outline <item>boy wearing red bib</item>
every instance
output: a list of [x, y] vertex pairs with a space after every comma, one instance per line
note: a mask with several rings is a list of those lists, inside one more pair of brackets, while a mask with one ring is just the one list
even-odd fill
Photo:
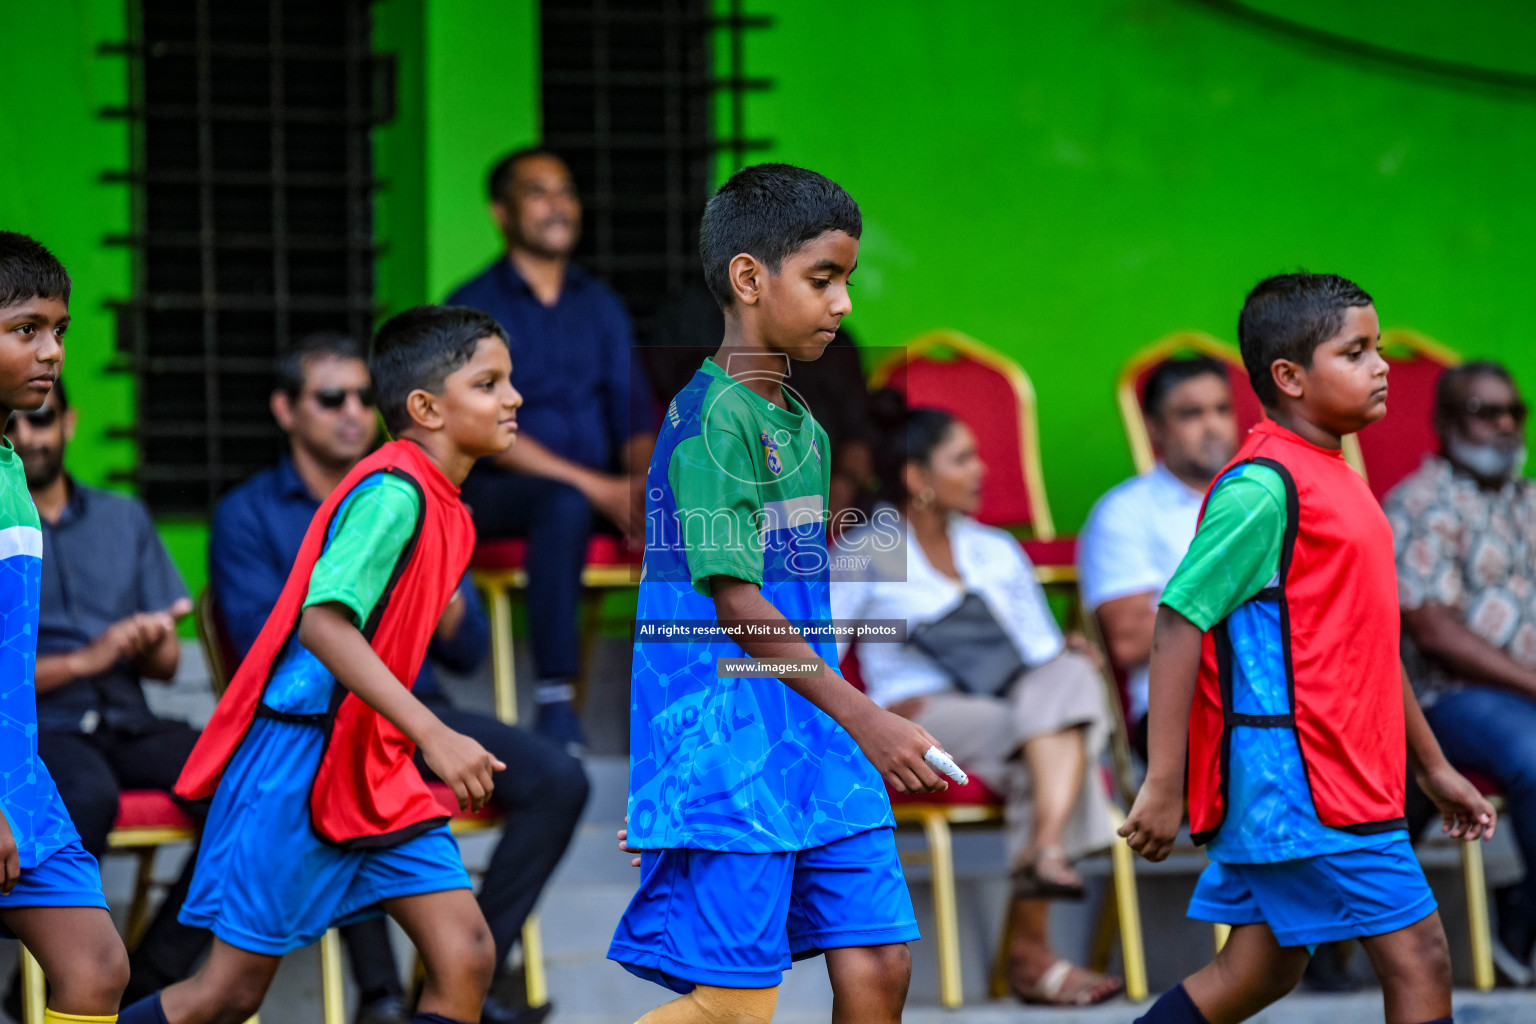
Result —
[[1232, 925], [1231, 937], [1214, 962], [1162, 997], [1142, 1019], [1143, 1024], [1228, 1024], [1246, 1019], [1293, 989], [1318, 943], [1359, 938], [1384, 988], [1388, 1024], [1447, 1024], [1451, 1010], [1448, 950], [1433, 898], [1408, 841], [1404, 809], [1407, 763], [1444, 814], [1446, 831], [1470, 842], [1493, 834], [1494, 811], [1442, 756], [1402, 673], [1393, 541], [1389, 525], [1370, 491], [1342, 457], [1342, 437], [1386, 415], [1387, 365], [1378, 352], [1379, 324], [1370, 296], [1342, 277], [1301, 273], [1268, 278], [1251, 291], [1240, 316], [1239, 337], [1250, 379], [1268, 414], [1208, 491], [1196, 539], [1162, 596], [1151, 668], [1148, 778], [1121, 832], [1148, 860], [1163, 860], [1178, 830], [1187, 793], [1192, 838], [1212, 858], [1191, 899], [1190, 917]]
[[493, 772], [506, 768], [474, 740], [449, 729], [410, 693], [436, 625], [455, 594], [472, 552], [474, 532], [458, 488], [477, 458], [505, 450], [514, 440], [517, 405], [505, 335], [483, 312], [449, 307], [416, 307], [385, 322], [374, 341], [371, 369], [381, 411], [394, 439], [355, 467], [316, 512], [282, 594], [183, 770], [176, 792], [188, 799], [213, 798], [181, 921], [213, 931], [213, 951], [195, 975], [123, 1010], [124, 1024], [236, 1024], [256, 1012], [284, 953], [318, 940], [328, 928], [386, 912], [404, 928], [423, 957], [426, 979], [414, 1022], [436, 1024], [477, 1021], [493, 969], [493, 943], [441, 808], [412, 761], [417, 748], [464, 808], [479, 808], [491, 797]]

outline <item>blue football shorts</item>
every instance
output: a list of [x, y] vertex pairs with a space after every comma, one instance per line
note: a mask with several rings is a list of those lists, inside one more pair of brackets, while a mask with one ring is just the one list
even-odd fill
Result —
[[688, 848], [642, 852], [641, 884], [618, 925], [608, 956], [634, 974], [682, 994], [700, 984], [732, 988], [776, 987], [791, 964], [829, 949], [903, 943], [920, 938], [891, 828], [876, 828], [804, 851], [769, 853], [733, 853]]
[[1419, 922], [1438, 908], [1406, 834], [1384, 846], [1272, 863], [1211, 863], [1200, 876], [1187, 913], [1192, 919], [1235, 925], [1266, 923], [1282, 947], [1307, 945], [1386, 934]]
[[[0, 910], [28, 907], [93, 907], [109, 909], [103, 895], [98, 862], [76, 838], [35, 866], [22, 869], [17, 884], [9, 894], [0, 896]], [[0, 937], [14, 938], [10, 931], [0, 924]]]
[[324, 843], [313, 832], [309, 816], [309, 790], [326, 738], [320, 726], [258, 717], [219, 782], [199, 846], [197, 866], [178, 920], [189, 925], [208, 929], [231, 946], [260, 954], [280, 955], [315, 942], [330, 928], [381, 914], [382, 900], [471, 887], [456, 841], [445, 826], [438, 826], [393, 847], [344, 849]]

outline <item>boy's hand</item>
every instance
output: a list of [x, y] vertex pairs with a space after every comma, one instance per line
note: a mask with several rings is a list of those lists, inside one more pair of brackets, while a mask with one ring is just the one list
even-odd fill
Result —
[[1422, 790], [1435, 804], [1442, 814], [1442, 833], [1468, 842], [1492, 839], [1496, 826], [1496, 812], [1491, 805], [1466, 778], [1447, 763], [1442, 762], [1437, 768], [1418, 773], [1417, 780]]
[[1166, 858], [1174, 843], [1183, 817], [1183, 799], [1182, 786], [1165, 786], [1149, 781], [1144, 783], [1126, 820], [1118, 830], [1118, 834], [1126, 839], [1131, 849], [1153, 863]]
[[872, 703], [867, 703], [867, 710], [845, 726], [852, 737], [892, 789], [899, 793], [920, 793], [944, 791], [949, 784], [924, 759], [929, 747], [942, 746], [922, 727]]
[[[641, 864], [641, 859], [638, 855], [638, 851], [633, 850], [627, 846], [627, 827], [618, 830], [617, 835], [621, 852], [635, 854], [631, 859], [631, 866], [638, 868]], [[626, 826], [628, 820], [626, 815]]]
[[3, 813], [0, 813], [0, 895], [10, 895], [20, 878], [19, 850], [10, 826]]
[[443, 727], [440, 733], [433, 736], [430, 743], [423, 743], [421, 749], [425, 761], [440, 780], [452, 788], [461, 810], [479, 811], [490, 799], [493, 792], [493, 773], [505, 769], [506, 765], [494, 757], [472, 738]]

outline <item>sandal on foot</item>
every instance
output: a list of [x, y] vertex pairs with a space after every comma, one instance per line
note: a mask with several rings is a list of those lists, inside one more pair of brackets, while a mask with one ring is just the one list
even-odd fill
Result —
[[1085, 885], [1072, 869], [1060, 847], [1043, 847], [1031, 858], [1012, 872], [1013, 899], [1045, 899], [1082, 900], [1085, 896]]
[[1097, 1005], [1115, 997], [1123, 991], [1123, 981], [1116, 977], [1099, 975], [1075, 966], [1065, 959], [1058, 959], [1030, 985], [1026, 986], [1010, 983], [1014, 996], [1025, 1004], [1070, 1007]]

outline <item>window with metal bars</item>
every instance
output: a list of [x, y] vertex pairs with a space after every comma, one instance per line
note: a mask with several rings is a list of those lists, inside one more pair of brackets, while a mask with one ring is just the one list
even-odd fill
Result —
[[724, 147], [739, 154], [760, 144], [739, 138], [739, 118], [728, 137], [716, 137], [711, 112], [716, 90], [761, 87], [767, 82], [746, 82], [738, 72], [723, 82], [715, 73], [711, 45], [714, 30], [723, 27], [734, 33], [764, 19], [743, 19], [736, 4], [730, 17], [715, 18], [711, 0], [562, 0], [541, 5], [543, 144], [567, 161], [582, 193], [585, 228], [575, 259], [606, 280], [622, 295], [642, 337], [648, 336], [652, 315], [663, 300], [700, 280], [697, 241], [699, 218], [710, 188], [716, 151]]
[[369, 0], [244, 0], [138, 0], [130, 6], [131, 106], [109, 113], [132, 119], [133, 140], [131, 168], [107, 177], [132, 183], [134, 198], [131, 236], [113, 240], [134, 248], [134, 294], [118, 306], [120, 365], [137, 376], [138, 491], [158, 514], [206, 514], [226, 488], [275, 460], [283, 444], [268, 411], [274, 356], [308, 332], [330, 328], [366, 339], [374, 317], [370, 128], [384, 119], [388, 102], [370, 47]]

